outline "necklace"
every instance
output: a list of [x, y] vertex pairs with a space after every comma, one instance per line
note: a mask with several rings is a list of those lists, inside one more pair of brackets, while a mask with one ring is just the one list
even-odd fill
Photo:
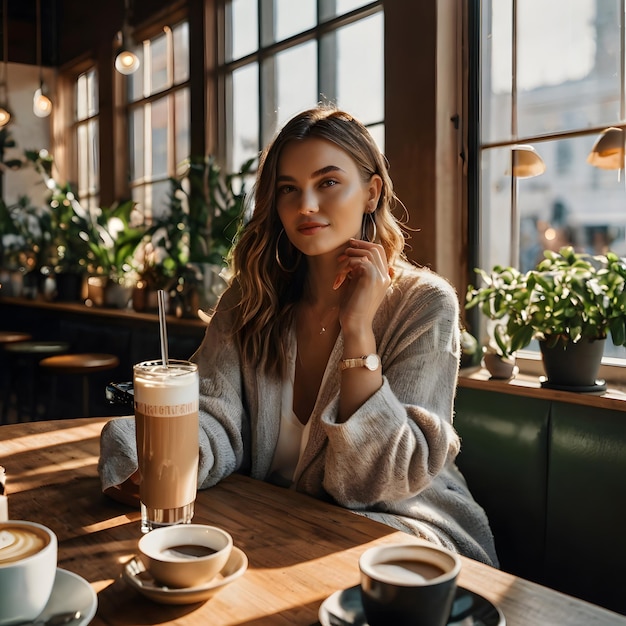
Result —
[[327, 328], [330, 316], [337, 308], [338, 310], [338, 306], [332, 306], [328, 311], [322, 318], [321, 327], [319, 334], [320, 335], [324, 334], [327, 330]]

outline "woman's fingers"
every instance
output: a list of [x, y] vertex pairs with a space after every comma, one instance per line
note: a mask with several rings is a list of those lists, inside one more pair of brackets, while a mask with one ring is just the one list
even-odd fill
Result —
[[372, 282], [369, 284], [382, 284], [386, 290], [390, 282], [390, 275], [385, 252], [382, 245], [355, 239], [351, 239], [348, 247], [338, 258], [339, 268], [332, 289], [338, 289], [348, 279], [358, 279], [362, 277], [369, 277]]

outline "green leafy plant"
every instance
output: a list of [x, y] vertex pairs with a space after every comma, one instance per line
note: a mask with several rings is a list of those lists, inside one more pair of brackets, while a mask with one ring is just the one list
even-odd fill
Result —
[[582, 339], [604, 339], [610, 335], [616, 346], [626, 346], [626, 260], [612, 252], [595, 256], [577, 252], [571, 247], [564, 247], [558, 252], [544, 250], [544, 258], [533, 270], [523, 273], [512, 267], [495, 266], [489, 273], [479, 268], [475, 270], [482, 280], [482, 286], [469, 285], [466, 297], [466, 309], [478, 307], [485, 316], [498, 322], [494, 325], [494, 339], [502, 356], [511, 356], [517, 351], [527, 346], [534, 339], [545, 341], [547, 346], [553, 347], [560, 341], [578, 342]]
[[190, 281], [202, 279], [200, 265], [209, 264], [225, 266], [228, 253], [245, 216], [246, 182], [256, 158], [251, 158], [243, 164], [239, 171], [232, 173], [225, 173], [212, 155], [205, 157], [190, 157], [184, 164], [184, 174], [179, 178], [170, 178], [171, 187], [168, 207], [153, 223], [148, 232], [151, 238], [152, 257], [157, 260], [146, 264], [143, 274], [150, 282], [161, 282], [165, 279], [183, 275]]
[[133, 277], [135, 268], [134, 257], [136, 251], [147, 231], [145, 227], [132, 225], [133, 211], [135, 207], [134, 201], [129, 200], [124, 202], [115, 204], [110, 207], [104, 207], [94, 210], [90, 213], [85, 232], [88, 246], [89, 270], [91, 274], [103, 276], [121, 284], [128, 282], [128, 276]]
[[0, 262], [2, 266], [11, 269], [21, 269], [27, 271], [43, 267], [48, 261], [49, 250], [51, 243], [51, 230], [52, 216], [47, 207], [34, 207], [27, 196], [21, 196], [16, 203], [8, 205], [0, 198]]
[[48, 263], [56, 273], [68, 272], [85, 273], [87, 269], [89, 247], [85, 233], [89, 225], [89, 213], [82, 208], [69, 184], [60, 184], [52, 177], [53, 157], [45, 150], [37, 151], [25, 150], [26, 161], [32, 163], [35, 168], [41, 175], [46, 186], [51, 191], [47, 201], [50, 214], [50, 243], [48, 257]]

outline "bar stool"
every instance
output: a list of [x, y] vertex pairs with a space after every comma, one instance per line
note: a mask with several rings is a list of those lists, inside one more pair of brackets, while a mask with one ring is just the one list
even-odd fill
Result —
[[[10, 394], [10, 389], [9, 362], [2, 349], [0, 353], [0, 383], [2, 390], [2, 412], [0, 413], [1, 419], [0, 423], [4, 422], [4, 418], [7, 394]], [[0, 331], [0, 347], [3, 348], [8, 344], [24, 341], [28, 341], [32, 339], [32, 335], [28, 333], [15, 331]]]
[[76, 353], [51, 356], [41, 359], [39, 366], [54, 376], [49, 409], [50, 417], [54, 418], [54, 410], [57, 393], [57, 379], [59, 375], [80, 375], [82, 379], [82, 408], [83, 416], [89, 416], [90, 411], [89, 388], [89, 376], [94, 373], [116, 368], [119, 364], [119, 359], [116, 355], [101, 353]]
[[[41, 358], [65, 352], [69, 349], [69, 343], [61, 341], [37, 341], [27, 340], [4, 344], [4, 350], [7, 357], [9, 369], [8, 382], [4, 395], [2, 413], [2, 424], [6, 421], [10, 403], [12, 389], [15, 393], [17, 421], [22, 421], [22, 417], [28, 416], [30, 420], [37, 419], [37, 399], [42, 394], [37, 385], [39, 381], [37, 365]], [[27, 404], [29, 408], [27, 412], [23, 408]]]

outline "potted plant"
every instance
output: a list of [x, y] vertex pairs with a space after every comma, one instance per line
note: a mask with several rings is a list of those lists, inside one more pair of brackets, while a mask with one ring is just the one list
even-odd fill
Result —
[[83, 234], [89, 248], [87, 256], [89, 273], [92, 278], [99, 279], [103, 290], [103, 304], [123, 309], [129, 301], [138, 276], [135, 266], [134, 255], [140, 243], [146, 234], [146, 227], [133, 225], [134, 201], [128, 200], [114, 205], [93, 210], [89, 213], [85, 230]]
[[208, 308], [213, 305], [226, 284], [221, 275], [226, 266], [226, 260], [245, 215], [246, 179], [250, 174], [256, 157], [245, 162], [237, 172], [225, 173], [213, 155], [205, 157], [190, 157], [184, 164], [184, 174], [179, 178], [171, 178], [170, 202], [168, 210], [155, 219], [148, 232], [150, 239], [147, 245], [142, 277], [149, 289], [164, 288], [182, 301], [180, 314], [196, 316], [198, 308]]
[[56, 299], [63, 301], [78, 301], [82, 299], [83, 284], [87, 269], [89, 247], [86, 240], [85, 232], [89, 223], [89, 213], [82, 208], [69, 184], [60, 185], [52, 176], [53, 158], [46, 150], [35, 151], [25, 150], [26, 161], [31, 163], [41, 175], [50, 193], [47, 200], [50, 217], [50, 243], [47, 262], [48, 269], [56, 284]]
[[[599, 386], [596, 380], [606, 339], [610, 335], [616, 346], [626, 346], [626, 260], [612, 252], [594, 256], [576, 251], [571, 247], [565, 247], [557, 252], [546, 250], [543, 258], [533, 270], [523, 273], [512, 267], [495, 266], [490, 272], [475, 269], [482, 280], [482, 286], [469, 285], [466, 300], [466, 308], [479, 307], [483, 314], [495, 321], [493, 338], [502, 356], [509, 358], [536, 338], [539, 342], [547, 378], [545, 386], [581, 390], [596, 390]], [[580, 359], [575, 355], [582, 352]]]
[[36, 297], [40, 289], [40, 284], [43, 279], [42, 270], [47, 265], [51, 243], [51, 215], [47, 207], [34, 207], [27, 196], [21, 196], [16, 203], [8, 205], [0, 198], [0, 266], [7, 277], [11, 286], [11, 295]]

